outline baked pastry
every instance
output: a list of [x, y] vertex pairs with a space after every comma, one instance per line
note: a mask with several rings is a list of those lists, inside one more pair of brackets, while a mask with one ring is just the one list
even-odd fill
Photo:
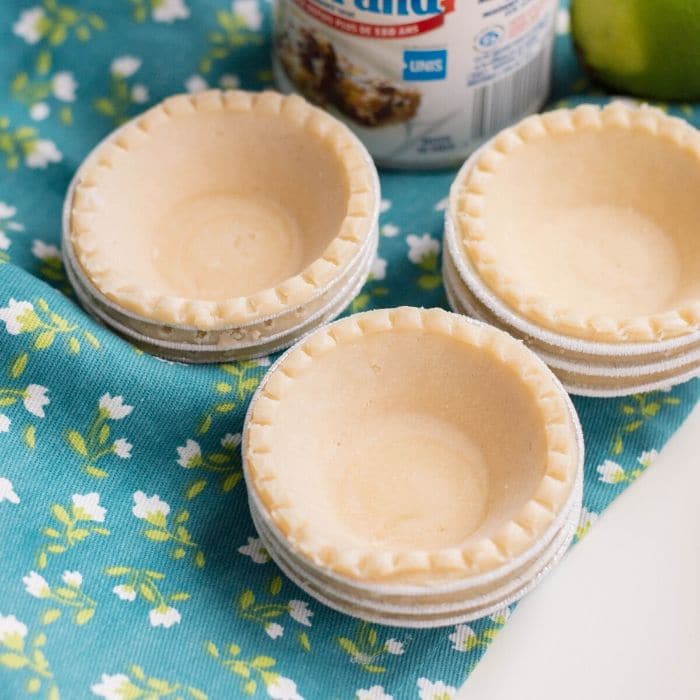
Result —
[[589, 105], [532, 116], [499, 134], [461, 171], [451, 189], [449, 214], [458, 241], [454, 264], [463, 271], [465, 261], [471, 266], [478, 285], [483, 285], [507, 311], [554, 333], [587, 341], [623, 344], [665, 340], [695, 334], [700, 330], [700, 239], [696, 230], [700, 212], [700, 133], [684, 120], [673, 118], [656, 109], [614, 103], [603, 108]]
[[513, 564], [562, 529], [560, 515], [572, 507], [572, 495], [580, 470], [582, 456], [576, 420], [566, 396], [551, 372], [525, 346], [499, 330], [442, 310], [404, 307], [358, 314], [319, 329], [288, 352], [268, 374], [251, 404], [244, 429], [243, 464], [254, 516], [276, 530], [291, 554], [327, 576], [362, 583], [434, 586], [471, 579]]
[[[642, 344], [589, 343], [573, 338], [560, 337], [553, 333], [534, 330], [524, 335], [525, 342], [552, 370], [570, 393], [594, 396], [621, 396], [668, 387], [688, 380], [697, 375], [700, 368], [700, 334], [674, 338], [668, 341]], [[443, 257], [443, 279], [447, 298], [452, 310], [488, 323], [518, 337], [520, 329], [508, 324], [517, 317], [510, 313], [507, 319], [494, 314], [460, 278], [450, 252], [455, 247], [451, 232], [447, 231], [447, 244]]]
[[145, 319], [204, 332], [241, 326], [288, 313], [303, 316], [303, 309], [344, 277], [366, 251], [376, 225], [379, 196], [376, 171], [363, 146], [342, 123], [298, 97], [284, 97], [274, 92], [211, 91], [193, 95], [180, 95], [168, 99], [121, 128], [99, 145], [81, 168], [67, 208], [70, 243], [82, 273], [97, 291], [118, 307]]

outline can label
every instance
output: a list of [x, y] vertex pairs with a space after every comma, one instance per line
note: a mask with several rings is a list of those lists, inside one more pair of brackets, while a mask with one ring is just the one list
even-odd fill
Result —
[[435, 167], [463, 160], [479, 144], [505, 126], [538, 109], [546, 97], [549, 87], [554, 18], [558, 0], [278, 0], [275, 21], [275, 78], [282, 91], [296, 91], [342, 118], [357, 134], [380, 163], [396, 167]]

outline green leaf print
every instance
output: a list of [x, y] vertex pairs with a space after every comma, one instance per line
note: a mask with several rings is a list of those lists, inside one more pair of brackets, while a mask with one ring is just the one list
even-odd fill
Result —
[[[2, 309], [6, 316], [5, 324], [8, 330], [12, 329], [15, 333], [31, 335], [31, 348], [38, 351], [44, 351], [56, 346], [59, 339], [63, 341], [60, 345], [68, 354], [74, 355], [79, 353], [81, 346], [78, 339], [80, 335], [91, 338], [90, 346], [95, 349], [99, 349], [99, 341], [89, 332], [81, 330], [78, 324], [74, 323], [52, 311], [44, 298], [39, 297], [33, 302], [10, 299], [8, 306]], [[0, 136], [0, 150], [2, 141]]]
[[368, 623], [364, 622], [359, 624], [354, 638], [342, 637], [336, 637], [335, 641], [349, 658], [351, 662], [357, 664], [360, 668], [368, 673], [377, 674], [387, 672], [387, 667], [378, 662], [385, 662], [393, 655], [400, 655], [404, 653], [404, 643], [393, 639], [388, 639], [380, 643], [378, 631]]
[[[52, 402], [48, 396], [49, 390], [45, 387], [38, 384], [26, 384], [22, 379], [26, 369], [29, 357], [27, 353], [23, 353], [10, 361], [7, 373], [11, 380], [10, 384], [0, 385], [0, 416], [0, 428], [5, 432], [10, 431], [11, 421], [5, 413], [10, 406], [23, 409], [30, 415], [42, 419], [46, 417], [45, 408]], [[36, 428], [30, 423], [25, 425], [22, 431], [22, 441], [28, 449], [33, 450], [36, 446]]]
[[[306, 602], [299, 600], [291, 600], [287, 602], [278, 601], [284, 585], [281, 576], [275, 576], [268, 581], [266, 588], [269, 593], [269, 597], [256, 596], [252, 589], [245, 589], [238, 596], [235, 602], [236, 611], [239, 617], [257, 624], [273, 639], [282, 636], [285, 628], [280, 624], [287, 615], [298, 624], [311, 627], [310, 619], [313, 615]], [[304, 648], [305, 640], [308, 644], [308, 636], [306, 640], [298, 639], [300, 645]]]
[[57, 700], [59, 696], [53, 677], [49, 662], [40, 648], [46, 643], [46, 635], [42, 632], [27, 640], [28, 630], [26, 625], [12, 616], [4, 617], [0, 614], [0, 620], [3, 624], [5, 629], [4, 633], [0, 638], [0, 645], [8, 651], [0, 652], [0, 666], [10, 670], [24, 673], [27, 677], [25, 684], [26, 692], [33, 693], [38, 692], [42, 687], [46, 688], [46, 697], [50, 700]]
[[[72, 73], [61, 70], [50, 76], [52, 64], [52, 55], [49, 49], [40, 50], [34, 65], [34, 72], [31, 76], [24, 70], [15, 75], [10, 84], [10, 94], [14, 100], [24, 105], [29, 111], [30, 116], [35, 118], [40, 115], [44, 118], [49, 115], [52, 107], [57, 107], [59, 111], [59, 119], [66, 125], [72, 124], [72, 108], [66, 103], [74, 100], [77, 86]], [[47, 266], [47, 279], [54, 273], [60, 275], [60, 281], [66, 281], [62, 268], [60, 257], [52, 256], [43, 258]]]
[[212, 385], [213, 392], [230, 399], [223, 401], [217, 401], [207, 412], [203, 414], [198, 422], [196, 430], [196, 435], [203, 435], [209, 432], [215, 420], [232, 412], [249, 398], [257, 387], [263, 374], [261, 370], [265, 365], [265, 360], [253, 360], [219, 365], [218, 369], [229, 377], [233, 378], [235, 382], [217, 380]]
[[162, 583], [166, 578], [165, 574], [155, 571], [121, 565], [106, 567], [104, 572], [108, 577], [121, 578], [122, 582], [111, 589], [119, 599], [130, 602], [139, 598], [147, 603], [149, 607], [149, 622], [154, 627], [161, 626], [167, 629], [180, 622], [180, 611], [168, 603], [179, 601], [183, 602], [190, 599], [190, 594], [180, 591], [169, 594], [162, 592]]
[[129, 83], [129, 78], [115, 70], [115, 61], [112, 65], [109, 81], [109, 94], [95, 98], [92, 103], [96, 112], [109, 119], [114, 126], [118, 126], [129, 120], [140, 109], [139, 102], [134, 100], [135, 89]]
[[42, 42], [48, 43], [52, 48], [63, 44], [71, 34], [81, 42], [88, 41], [92, 36], [94, 31], [102, 31], [105, 27], [105, 23], [101, 16], [93, 12], [82, 11], [66, 5], [60, 4], [55, 0], [41, 0], [42, 13], [38, 20], [35, 28]]
[[620, 455], [625, 450], [625, 437], [641, 429], [647, 423], [656, 417], [666, 408], [679, 405], [681, 400], [676, 396], [660, 391], [634, 394], [626, 399], [625, 403], [620, 406], [620, 413], [629, 419], [616, 429], [611, 438], [611, 451], [614, 456]]
[[249, 29], [244, 19], [235, 13], [235, 4], [233, 12], [221, 9], [216, 12], [216, 19], [219, 29], [209, 34], [209, 48], [200, 60], [198, 66], [201, 73], [206, 74], [211, 71], [214, 63], [227, 59], [237, 50], [244, 46], [253, 45], [262, 45], [263, 39], [259, 34]]
[[297, 636], [297, 640], [304, 651], [309, 652], [311, 651], [311, 644], [308, 636], [306, 632], [299, 632]]
[[421, 260], [418, 265], [420, 269], [424, 271], [418, 278], [418, 286], [425, 291], [432, 291], [441, 285], [442, 281], [442, 277], [438, 267], [438, 254], [435, 252], [428, 252]]
[[[220, 450], [204, 454], [198, 441], [188, 439], [185, 444], [176, 448], [178, 456], [177, 462], [182, 468], [207, 472], [216, 476], [220, 490], [224, 493], [230, 492], [238, 483], [242, 477], [240, 452], [238, 448], [240, 443], [240, 434], [228, 434], [220, 440]], [[185, 488], [185, 496], [189, 501], [197, 497], [206, 487], [210, 483], [208, 479], [197, 478]]]
[[4, 165], [9, 170], [16, 170], [22, 163], [29, 164], [31, 155], [39, 147], [39, 134], [33, 127], [12, 127], [10, 119], [0, 115], [0, 157], [4, 157]]
[[156, 495], [148, 497], [142, 492], [136, 492], [133, 497], [135, 505], [133, 509], [134, 516], [146, 522], [142, 531], [143, 536], [154, 543], [169, 543], [173, 546], [170, 551], [170, 556], [175, 559], [180, 559], [190, 552], [194, 565], [198, 568], [203, 568], [206, 562], [204, 553], [192, 536], [185, 524], [189, 518], [189, 512], [182, 508], [170, 518], [170, 506]]
[[267, 690], [270, 697], [277, 697], [271, 687], [275, 684], [284, 680], [295, 688], [295, 684], [288, 679], [283, 679], [276, 670], [277, 660], [271, 656], [263, 655], [257, 655], [247, 658], [241, 657], [241, 647], [234, 643], [228, 644], [226, 653], [222, 653], [213, 641], [204, 641], [204, 648], [207, 654], [230, 673], [239, 677], [241, 691], [248, 695], [253, 695], [261, 688]]
[[50, 625], [61, 617], [63, 611], [71, 615], [75, 624], [81, 626], [89, 622], [94, 615], [97, 603], [82, 590], [83, 579], [81, 573], [66, 571], [61, 578], [65, 585], [50, 586], [44, 577], [33, 571], [23, 578], [27, 592], [36, 597], [48, 602], [52, 605], [43, 612], [40, 618], [43, 625]]
[[95, 465], [109, 456], [121, 459], [130, 459], [132, 446], [125, 437], [121, 437], [114, 440], [109, 440], [111, 432], [110, 422], [121, 420], [130, 414], [133, 408], [123, 403], [122, 397], [113, 397], [109, 394], [104, 394], [99, 400], [91, 422], [83, 433], [76, 429], [70, 429], [65, 433], [66, 441], [72, 450], [82, 458], [81, 468], [84, 473], [95, 478], [106, 478], [110, 474], [105, 470]]
[[22, 435], [24, 444], [32, 451], [36, 446], [36, 429], [34, 425], [28, 425], [23, 429], [23, 433]]
[[29, 357], [28, 353], [24, 352], [17, 356], [10, 366], [9, 375], [12, 379], [18, 379], [24, 372], [27, 366]]
[[49, 557], [64, 553], [93, 534], [104, 536], [109, 535], [109, 530], [102, 527], [97, 527], [91, 524], [104, 521], [106, 509], [99, 505], [99, 496], [96, 492], [84, 495], [78, 494], [73, 495], [71, 504], [68, 509], [57, 503], [52, 504], [50, 512], [57, 525], [42, 528], [41, 533], [48, 541], [39, 546], [36, 555], [36, 562], [38, 569], [44, 569], [48, 565]]
[[[177, 681], [171, 681], [148, 675], [141, 666], [134, 664], [128, 668], [127, 673], [122, 673], [114, 676], [104, 675], [102, 682], [93, 686], [93, 692], [100, 690], [99, 694], [108, 697], [118, 697], [124, 700], [160, 700], [165, 697], [174, 700], [183, 700], [188, 697], [197, 700], [207, 700], [207, 694], [196, 688]], [[107, 682], [109, 690], [101, 691], [101, 685]], [[119, 685], [115, 689], [114, 682], [119, 678]]]

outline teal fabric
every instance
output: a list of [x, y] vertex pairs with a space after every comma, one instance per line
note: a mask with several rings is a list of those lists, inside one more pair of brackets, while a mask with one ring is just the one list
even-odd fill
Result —
[[[90, 148], [120, 122], [170, 94], [207, 85], [262, 87], [269, 82], [269, 6], [254, 0], [84, 0], [6, 0], [0, 4], [0, 456], [0, 697], [231, 698], [241, 697], [370, 699], [451, 697], [506, 620], [509, 611], [465, 625], [421, 632], [370, 625], [328, 610], [288, 582], [260, 548], [247, 508], [238, 443], [247, 402], [267, 367], [264, 361], [198, 367], [173, 364], [144, 355], [94, 322], [75, 304], [58, 253], [61, 203], [71, 175]], [[405, 304], [446, 306], [439, 270], [442, 207], [453, 173], [382, 173], [381, 260], [351, 310]], [[698, 401], [700, 382], [696, 380], [671, 390], [612, 400], [575, 398], [587, 442], [584, 516], [578, 531], [579, 540], [600, 512], [641, 474]], [[581, 74], [565, 32], [557, 38], [554, 103], [605, 99]], [[672, 110], [700, 123], [695, 105], [680, 105]]]

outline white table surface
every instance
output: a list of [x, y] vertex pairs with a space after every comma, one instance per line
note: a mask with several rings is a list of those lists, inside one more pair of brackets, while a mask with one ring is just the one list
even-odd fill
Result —
[[537, 588], [523, 600], [458, 694], [458, 698], [475, 700], [700, 700], [700, 405], [662, 451], [655, 463], [600, 516], [585, 538]]

